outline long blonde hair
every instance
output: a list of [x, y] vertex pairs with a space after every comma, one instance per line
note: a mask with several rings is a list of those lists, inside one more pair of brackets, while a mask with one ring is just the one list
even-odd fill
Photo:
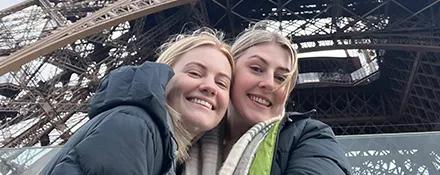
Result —
[[286, 101], [289, 94], [293, 89], [295, 87], [298, 75], [298, 59], [297, 54], [295, 50], [292, 46], [292, 44], [289, 39], [276, 32], [266, 30], [265, 27], [270, 23], [275, 23], [275, 21], [263, 20], [264, 21], [257, 22], [254, 26], [249, 29], [242, 32], [237, 38], [233, 44], [231, 50], [232, 55], [234, 59], [238, 59], [246, 50], [252, 47], [260, 44], [269, 43], [274, 43], [279, 45], [289, 53], [291, 61], [291, 65], [292, 71], [286, 74], [288, 78], [282, 83], [281, 87], [286, 86], [287, 87], [285, 93]]
[[159, 56], [156, 62], [160, 63], [169, 64], [172, 68], [177, 61], [178, 61], [179, 56], [195, 48], [206, 45], [213, 46], [216, 48], [226, 56], [230, 65], [233, 70], [235, 65], [233, 58], [230, 53], [230, 46], [222, 41], [223, 35], [221, 32], [215, 31], [209, 28], [204, 27], [195, 31], [191, 34], [180, 34], [172, 37], [169, 41], [165, 43], [159, 48], [160, 50]]
[[[181, 55], [190, 51], [195, 48], [208, 45], [208, 46], [212, 46], [217, 49], [226, 56], [231, 67], [231, 70], [234, 70], [235, 64], [234, 60], [230, 53], [230, 49], [229, 45], [222, 41], [223, 33], [204, 27], [195, 31], [191, 34], [180, 34], [172, 37], [159, 48], [159, 56], [156, 62], [166, 64], [173, 67], [179, 59]], [[178, 148], [178, 153], [177, 158], [178, 162], [183, 162], [189, 157], [188, 153], [188, 149], [191, 144], [193, 138], [186, 128], [185, 128], [181, 122], [181, 115], [170, 106], [166, 105], [167, 109], [171, 117], [172, 124], [174, 128], [174, 133]]]

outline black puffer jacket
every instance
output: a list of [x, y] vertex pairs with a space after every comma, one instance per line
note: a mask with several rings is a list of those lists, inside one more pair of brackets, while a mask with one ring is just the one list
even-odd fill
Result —
[[331, 128], [327, 125], [319, 121], [310, 118], [307, 113], [289, 113], [289, 117], [285, 117], [281, 122], [280, 131], [276, 145], [276, 153], [274, 156], [271, 172], [272, 175], [286, 175], [290, 174], [295, 175], [333, 175], [350, 174], [347, 160], [341, 147], [337, 141]]
[[167, 65], [147, 62], [140, 66], [129, 66], [120, 68], [111, 72], [102, 82], [96, 93], [91, 100], [89, 116], [90, 120], [75, 133], [68, 141], [63, 148], [45, 168], [41, 174], [76, 174], [95, 174], [108, 175], [112, 174], [125, 175], [167, 174], [174, 171], [175, 143], [173, 139], [166, 110], [164, 106], [165, 102], [164, 90], [167, 83], [174, 73]]

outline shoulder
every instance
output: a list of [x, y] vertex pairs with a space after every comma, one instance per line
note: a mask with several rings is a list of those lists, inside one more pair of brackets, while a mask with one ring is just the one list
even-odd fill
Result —
[[143, 128], [151, 130], [156, 130], [158, 126], [156, 125], [160, 124], [164, 124], [162, 122], [158, 122], [154, 121], [154, 117], [153, 117], [147, 112], [141, 108], [140, 108], [136, 106], [129, 105], [125, 105], [123, 106], [119, 106], [112, 109], [107, 112], [101, 114], [96, 117], [99, 121], [101, 117], [102, 118], [100, 123], [102, 123], [100, 125], [107, 123], [116, 123], [121, 127], [134, 127]]
[[325, 142], [329, 140], [335, 140], [334, 134], [330, 126], [318, 120], [312, 119], [311, 116], [312, 111], [304, 113], [287, 113], [285, 117], [282, 121], [279, 139], [280, 148], [284, 151], [291, 151], [291, 148], [315, 138], [320, 138], [320, 140]]
[[323, 130], [328, 131], [329, 128], [332, 133], [330, 126], [318, 120], [310, 118], [317, 111], [315, 110], [310, 110], [310, 111], [302, 113], [296, 112], [291, 112], [287, 113], [283, 122], [285, 127], [288, 128], [295, 128], [301, 130], [305, 132], [321, 131]]
[[310, 118], [315, 111], [316, 110], [310, 110], [312, 111], [304, 112], [306, 113], [292, 112], [286, 113], [286, 115], [282, 121], [281, 120], [282, 124], [284, 130], [292, 130], [304, 132], [323, 131], [321, 130], [327, 131], [331, 131], [332, 133], [330, 126], [318, 120]]
[[[67, 165], [75, 166], [75, 170], [89, 169], [95, 171], [101, 171], [114, 170], [115, 165], [121, 165], [121, 167], [131, 167], [127, 163], [133, 160], [140, 160], [136, 162], [142, 162], [145, 157], [153, 160], [158, 157], [156, 155], [162, 156], [162, 139], [157, 128], [153, 122], [148, 122], [143, 118], [137, 116], [143, 112], [135, 108], [120, 106], [104, 112], [93, 118], [80, 128], [67, 142], [63, 147], [45, 168], [44, 172], [51, 172], [55, 169], [60, 170], [64, 170], [70, 167]], [[117, 168], [118, 171], [133, 170], [131, 169]], [[120, 151], [124, 151], [124, 154], [119, 154]]]
[[[277, 157], [278, 155], [277, 163], [281, 170], [285, 170], [287, 172], [318, 172], [326, 174], [348, 174], [348, 164], [341, 147], [337, 141], [333, 132], [330, 126], [320, 121], [311, 118], [310, 114], [304, 113], [295, 113], [297, 114], [287, 116], [283, 122], [283, 127], [280, 133], [277, 148]], [[309, 164], [314, 161], [313, 165]]]

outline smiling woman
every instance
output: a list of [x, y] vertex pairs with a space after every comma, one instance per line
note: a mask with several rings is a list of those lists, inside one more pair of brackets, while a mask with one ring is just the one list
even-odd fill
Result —
[[236, 61], [236, 68], [234, 73], [233, 84], [231, 88], [231, 106], [228, 111], [224, 141], [225, 145], [224, 155], [225, 161], [220, 170], [220, 174], [274, 174], [278, 175], [291, 174], [349, 174], [346, 160], [343, 152], [338, 144], [330, 127], [318, 121], [311, 119], [307, 113], [294, 113], [294, 115], [285, 115], [285, 105], [289, 94], [294, 88], [298, 74], [298, 57], [289, 40], [285, 37], [275, 32], [268, 31], [260, 26], [266, 26], [267, 21], [262, 21], [249, 30], [242, 33], [233, 44], [231, 51]]
[[[252, 125], [279, 115], [283, 112], [285, 102], [287, 97], [286, 94], [286, 86], [283, 86], [283, 83], [287, 78], [286, 74], [290, 73], [292, 69], [292, 60], [289, 52], [279, 45], [277, 44], [268, 42], [254, 46], [244, 51], [244, 52], [237, 60], [236, 65], [241, 68], [236, 70], [234, 78], [234, 85], [232, 91], [232, 103], [233, 105], [230, 110], [230, 120], [244, 119], [243, 123]], [[234, 113], [236, 113], [242, 117], [235, 116]], [[260, 111], [257, 113], [254, 111]]]
[[176, 111], [179, 111], [182, 116], [182, 123], [190, 129], [189, 132], [198, 135], [202, 132], [212, 129], [212, 126], [216, 126], [223, 117], [228, 106], [229, 98], [229, 90], [231, 78], [231, 65], [225, 60], [225, 55], [213, 46], [208, 45], [195, 48], [189, 52], [182, 54], [177, 62], [173, 67], [175, 74], [167, 86], [167, 99], [168, 105], [173, 106]]
[[91, 100], [89, 116], [90, 120], [75, 133], [47, 166], [42, 174], [150, 174], [154, 175], [165, 174], [176, 174], [176, 162], [183, 163], [187, 157], [187, 149], [189, 145], [207, 131], [215, 127], [225, 115], [229, 100], [229, 91], [234, 63], [229, 52], [229, 47], [219, 39], [214, 31], [204, 28], [189, 35], [180, 35], [163, 45], [160, 55], [156, 63], [147, 62], [139, 66], [130, 66], [122, 67], [109, 73], [101, 83], [97, 91]]

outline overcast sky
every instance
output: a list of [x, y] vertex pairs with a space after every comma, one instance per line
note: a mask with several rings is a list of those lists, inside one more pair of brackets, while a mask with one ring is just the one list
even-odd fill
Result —
[[23, 0], [0, 0], [0, 10], [4, 9], [20, 2], [25, 1]]

